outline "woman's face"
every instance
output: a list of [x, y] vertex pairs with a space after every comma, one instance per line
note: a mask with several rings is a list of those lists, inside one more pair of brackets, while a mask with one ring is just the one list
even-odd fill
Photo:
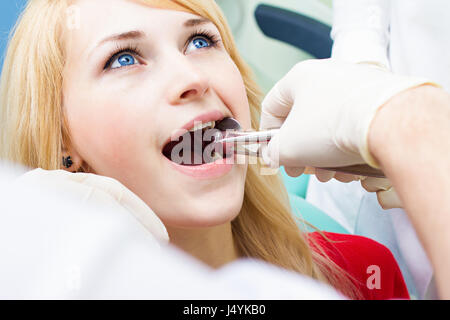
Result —
[[145, 201], [168, 227], [204, 227], [222, 224], [233, 219], [241, 210], [247, 166], [235, 164], [210, 164], [198, 166], [178, 165], [163, 155], [162, 150], [180, 129], [191, 129], [197, 121], [207, 122], [232, 116], [237, 119], [245, 130], [250, 128], [250, 114], [245, 88], [239, 71], [223, 47], [219, 33], [214, 24], [198, 16], [185, 12], [153, 8], [134, 1], [118, 0], [80, 0], [76, 2], [80, 14], [80, 28], [70, 30], [66, 39], [67, 63], [64, 72], [64, 106], [70, 128], [72, 143], [71, 148], [97, 174], [117, 179]]

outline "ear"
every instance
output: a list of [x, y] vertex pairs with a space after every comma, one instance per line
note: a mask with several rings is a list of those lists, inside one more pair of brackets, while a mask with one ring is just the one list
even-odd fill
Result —
[[67, 148], [63, 147], [62, 150], [61, 167], [59, 167], [63, 170], [68, 171], [74, 173], [78, 171], [81, 167], [83, 163], [83, 160], [76, 150], [72, 148]]

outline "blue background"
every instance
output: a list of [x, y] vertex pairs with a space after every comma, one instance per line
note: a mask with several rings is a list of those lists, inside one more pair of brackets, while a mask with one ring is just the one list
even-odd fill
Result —
[[1, 52], [0, 61], [0, 72], [3, 65], [3, 60], [5, 52], [4, 52], [7, 44], [9, 33], [11, 29], [15, 23], [21, 11], [25, 6], [28, 0], [8, 0], [6, 1], [2, 1], [0, 12], [0, 54]]

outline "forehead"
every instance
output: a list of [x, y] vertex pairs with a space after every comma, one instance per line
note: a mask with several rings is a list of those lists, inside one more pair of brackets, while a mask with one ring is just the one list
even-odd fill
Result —
[[173, 3], [167, 0], [161, 1], [151, 0], [148, 5], [142, 1], [132, 0], [77, 0], [73, 5], [70, 11], [66, 11], [68, 15], [67, 20], [77, 21], [74, 28], [69, 28], [66, 38], [67, 44], [71, 51], [90, 46], [103, 39], [111, 35], [130, 30], [136, 30], [138, 29], [147, 31], [170, 30], [179, 30], [187, 19], [196, 18], [200, 17], [185, 11], [180, 11], [182, 7], [169, 6], [170, 10], [163, 6], [164, 2]]

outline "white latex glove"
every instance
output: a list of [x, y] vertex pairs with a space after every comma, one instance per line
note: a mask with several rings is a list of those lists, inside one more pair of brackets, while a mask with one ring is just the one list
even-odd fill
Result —
[[385, 209], [400, 208], [404, 208], [394, 188], [391, 183], [388, 179], [361, 177], [361, 184], [364, 189], [369, 192], [376, 192], [378, 201], [382, 208]]
[[[287, 75], [276, 84], [263, 101], [260, 130], [280, 128], [279, 132], [262, 151], [264, 160], [270, 167], [275, 168], [284, 165], [287, 173], [292, 176], [297, 176], [303, 173], [306, 167], [338, 167], [366, 163], [376, 168], [380, 167], [369, 152], [367, 137], [371, 122], [377, 110], [395, 95], [405, 90], [425, 84], [435, 84], [423, 79], [395, 75], [382, 68], [373, 65], [348, 63], [331, 59], [309, 60], [298, 63]], [[319, 181], [326, 182], [334, 176], [339, 180], [346, 182], [357, 179], [358, 177], [323, 170], [308, 168], [307, 173], [315, 173]], [[375, 179], [373, 183], [380, 183]]]
[[283, 164], [291, 172], [298, 167], [300, 172], [304, 167], [336, 167], [367, 163], [373, 167], [380, 168], [369, 152], [367, 137], [370, 124], [377, 110], [395, 95], [405, 90], [425, 84], [433, 84], [426, 80], [395, 75], [373, 65], [347, 63], [330, 59], [323, 60], [307, 60], [299, 63], [282, 79], [274, 87], [267, 95], [262, 104], [260, 130], [280, 128], [279, 133], [274, 136], [263, 152], [265, 162], [275, 168]]
[[279, 133], [274, 136], [263, 153], [265, 162], [274, 167], [282, 165], [288, 168], [315, 167], [336, 167], [367, 163], [373, 167], [380, 168], [369, 151], [367, 139], [369, 126], [377, 110], [395, 95], [407, 89], [431, 83], [423, 79], [399, 76], [372, 65], [354, 64], [325, 59], [323, 60], [309, 60], [298, 63], [287, 75], [276, 84], [263, 101], [260, 129], [280, 128]]

